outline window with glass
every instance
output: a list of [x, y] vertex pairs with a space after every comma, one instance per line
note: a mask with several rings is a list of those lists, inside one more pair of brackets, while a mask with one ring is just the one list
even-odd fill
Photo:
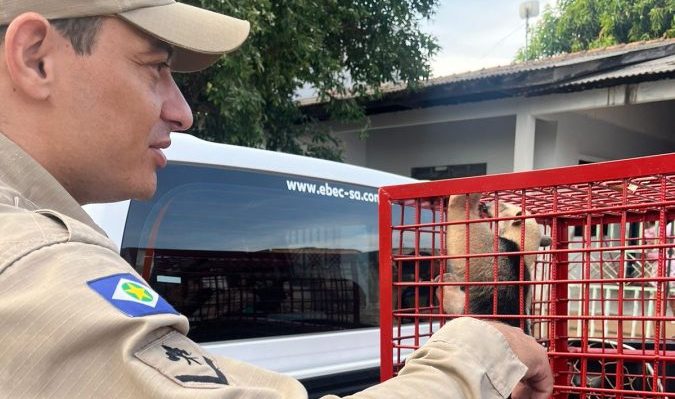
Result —
[[158, 173], [158, 190], [153, 200], [148, 202], [131, 201], [122, 244], [122, 255], [154, 288], [191, 322], [190, 338], [200, 342], [342, 330], [377, 326], [379, 318], [377, 208], [377, 192], [375, 188], [296, 176], [186, 164], [171, 164]]

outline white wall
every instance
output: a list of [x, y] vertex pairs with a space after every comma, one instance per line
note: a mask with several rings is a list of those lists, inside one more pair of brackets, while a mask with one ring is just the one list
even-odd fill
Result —
[[347, 132], [333, 131], [332, 135], [341, 141], [344, 151], [342, 159], [346, 163], [361, 166], [366, 166], [366, 140], [361, 139], [358, 132], [349, 131]]
[[557, 122], [553, 121], [536, 120], [536, 125], [535, 140], [534, 169], [540, 169], [556, 167], [557, 166], [555, 157], [556, 149]]
[[557, 127], [555, 162], [557, 166], [570, 165], [576, 165], [580, 159], [587, 158], [605, 160], [619, 159], [671, 152], [675, 152], [675, 143], [646, 135], [610, 124], [581, 114], [570, 113], [558, 116]]
[[[377, 130], [370, 132], [366, 142], [355, 140], [357, 133], [341, 134], [340, 136], [345, 144], [345, 158], [347, 162], [409, 176], [413, 167], [419, 167], [476, 163], [487, 163], [487, 173], [499, 173], [511, 171], [513, 166], [513, 146], [515, 135], [515, 116], [464, 121]], [[355, 163], [363, 161], [365, 152], [365, 163]]]
[[[409, 176], [413, 167], [421, 167], [475, 163], [487, 163], [487, 173], [512, 172], [515, 134], [515, 115], [476, 118], [468, 120], [457, 120], [423, 124], [423, 117], [410, 126], [405, 124], [406, 117], [417, 111], [408, 111], [388, 114], [394, 124], [370, 131], [367, 139], [361, 140], [355, 130], [336, 134], [344, 143], [344, 158], [345, 162]], [[667, 134], [675, 119], [675, 113], [666, 111], [666, 106], [673, 107], [673, 101], [634, 106], [612, 107], [596, 111], [582, 110], [539, 115], [536, 122], [534, 168], [539, 169], [578, 164], [579, 160], [599, 161], [675, 152], [675, 134]], [[649, 135], [638, 131], [636, 126], [649, 130]], [[522, 101], [542, 101], [539, 97]], [[443, 120], [437, 114], [435, 120]]]
[[673, 127], [675, 124], [675, 101], [661, 101], [651, 103], [628, 105], [616, 107], [593, 109], [580, 112], [591, 118], [600, 120], [611, 124], [620, 126], [633, 131], [640, 132], [659, 139], [675, 142], [675, 134], [673, 134]]

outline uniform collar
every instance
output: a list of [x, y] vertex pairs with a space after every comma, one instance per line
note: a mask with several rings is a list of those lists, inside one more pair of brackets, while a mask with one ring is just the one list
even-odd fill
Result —
[[0, 132], [0, 185], [6, 185], [15, 190], [34, 208], [28, 210], [48, 209], [56, 211], [75, 219], [91, 227], [105, 236], [104, 232], [82, 208], [79, 204], [53, 176], [21, 148], [7, 137]]

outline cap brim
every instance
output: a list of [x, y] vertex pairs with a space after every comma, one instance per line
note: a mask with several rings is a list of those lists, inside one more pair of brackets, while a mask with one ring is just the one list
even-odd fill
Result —
[[250, 26], [248, 22], [221, 14], [184, 4], [175, 2], [167, 5], [147, 7], [117, 14], [122, 18], [152, 36], [173, 46], [174, 52], [171, 64], [172, 70], [179, 72], [192, 72], [204, 69], [216, 62], [222, 55], [237, 49], [245, 40], [249, 34]]

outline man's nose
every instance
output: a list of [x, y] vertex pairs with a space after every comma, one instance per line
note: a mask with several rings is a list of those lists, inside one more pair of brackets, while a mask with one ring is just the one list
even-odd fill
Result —
[[183, 131], [189, 129], [193, 123], [193, 115], [191, 109], [174, 80], [170, 75], [167, 80], [165, 97], [162, 106], [161, 118], [170, 124], [172, 131]]

